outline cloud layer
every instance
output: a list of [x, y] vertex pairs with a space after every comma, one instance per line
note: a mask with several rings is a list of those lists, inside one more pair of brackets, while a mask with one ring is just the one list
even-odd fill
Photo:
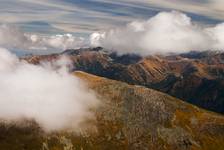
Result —
[[210, 27], [193, 22], [190, 17], [183, 13], [175, 11], [171, 12], [161, 12], [148, 20], [144, 21], [133, 21], [125, 26], [99, 32], [96, 32], [90, 35], [90, 38], [77, 37], [71, 34], [45, 35], [34, 34], [23, 32], [15, 26], [3, 25], [0, 26], [0, 47], [4, 47], [8, 49], [15, 50], [19, 49], [24, 50], [48, 50], [52, 52], [56, 52], [71, 48], [74, 49], [82, 47], [95, 46], [101, 46], [116, 51], [120, 54], [129, 53], [136, 53], [142, 55], [146, 55], [158, 53], [180, 53], [195, 50], [203, 51], [204, 50], [224, 50], [224, 39], [223, 35], [224, 29], [224, 22]]
[[82, 123], [88, 119], [92, 119], [93, 115], [90, 110], [91, 109], [96, 107], [99, 102], [94, 93], [88, 90], [83, 82], [76, 77], [68, 73], [66, 66], [68, 66], [69, 62], [65, 57], [53, 63], [44, 63], [38, 66], [21, 61], [7, 50], [0, 48], [0, 78], [1, 82], [0, 87], [0, 119], [8, 121], [17, 121], [21, 119], [34, 119], [43, 129], [47, 131], [60, 130], [70, 128], [76, 131], [81, 128], [80, 123]]
[[5, 25], [1, 25], [0, 28], [0, 46], [3, 47], [11, 49], [16, 49], [35, 50], [45, 50], [49, 49], [64, 50], [70, 48], [78, 48], [86, 46], [88, 43], [84, 38], [80, 37], [73, 36], [72, 34], [67, 34], [59, 35], [61, 34], [49, 36], [44, 36], [22, 32], [21, 30], [14, 26]]
[[100, 46], [116, 51], [120, 54], [129, 53], [135, 53], [143, 55], [146, 55], [158, 53], [180, 53], [195, 50], [224, 50], [224, 24], [219, 24], [213, 27], [204, 27], [198, 24], [192, 22], [190, 17], [183, 13], [175, 11], [170, 12], [162, 12], [153, 17], [146, 21], [137, 21], [127, 24], [125, 27], [112, 29], [108, 31], [102, 32], [94, 33], [90, 36], [91, 46]]
[[40, 32], [44, 34], [55, 33], [65, 33], [69, 32], [75, 33], [88, 34], [97, 30], [103, 30], [129, 22], [136, 19], [145, 19], [160, 11], [174, 10], [183, 11], [191, 14], [198, 21], [209, 23], [221, 22], [224, 18], [223, 0], [137, 0], [97, 0], [28, 0], [1, 0], [0, 11], [1, 9], [0, 17], [1, 23], [13, 24], [17, 25], [30, 32]]

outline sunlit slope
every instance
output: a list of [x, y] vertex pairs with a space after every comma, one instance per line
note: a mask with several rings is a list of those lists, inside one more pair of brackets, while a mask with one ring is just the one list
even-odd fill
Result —
[[200, 109], [168, 95], [154, 90], [138, 86], [129, 85], [125, 83], [104, 78], [92, 75], [82, 72], [76, 72], [73, 74], [84, 80], [89, 87], [89, 89], [95, 91], [101, 101], [101, 105], [98, 109], [94, 110], [96, 116], [96, 120], [91, 122], [90, 128], [86, 131], [80, 131], [78, 134], [71, 131], [67, 131], [51, 133], [46, 133], [39, 128], [38, 125], [31, 121], [25, 121], [16, 125], [14, 124], [6, 124], [2, 122], [0, 128], [0, 149], [7, 150], [20, 150], [24, 149], [31, 150], [65, 150], [84, 149], [95, 150], [134, 149], [171, 150], [220, 150], [224, 149], [224, 117], [220, 115]]
[[153, 149], [199, 149], [224, 149], [224, 117], [198, 108], [192, 105], [185, 103], [180, 100], [159, 92], [139, 86], [133, 86], [120, 82], [98, 77], [81, 72], [76, 72], [76, 75], [87, 81], [89, 87], [98, 93], [104, 103], [103, 107], [97, 112], [98, 124], [100, 125], [99, 132], [104, 138], [101, 139], [106, 143], [109, 141], [113, 142], [115, 147], [119, 143], [129, 149], [142, 149], [146, 148]]

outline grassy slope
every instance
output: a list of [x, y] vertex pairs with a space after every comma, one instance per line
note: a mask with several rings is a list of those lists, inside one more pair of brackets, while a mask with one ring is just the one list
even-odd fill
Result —
[[102, 106], [95, 111], [97, 119], [92, 128], [97, 127], [97, 133], [93, 132], [83, 132], [79, 135], [69, 132], [45, 134], [35, 123], [30, 123], [22, 126], [12, 125], [6, 125], [2, 123], [0, 127], [0, 150], [21, 150], [25, 149], [30, 150], [38, 150], [42, 149], [47, 150], [59, 150], [64, 149], [68, 150], [77, 149], [106, 149], [104, 150], [113, 149], [142, 149], [169, 150], [178, 149], [182, 150], [187, 149], [220, 150], [224, 149], [224, 117], [214, 113], [208, 112], [174, 98], [165, 94], [149, 89], [143, 87], [127, 85], [128, 84], [99, 77], [80, 72], [76, 72], [75, 75], [85, 80], [89, 87], [97, 93], [102, 102]]

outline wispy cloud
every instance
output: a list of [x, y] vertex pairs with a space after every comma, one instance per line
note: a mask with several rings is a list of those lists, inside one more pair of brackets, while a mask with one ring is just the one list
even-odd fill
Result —
[[142, 8], [153, 7], [161, 8], [166, 9], [173, 9], [190, 13], [194, 13], [200, 15], [207, 16], [214, 19], [224, 20], [224, 9], [222, 6], [224, 5], [224, 1], [222, 0], [155, 0], [137, 0], [139, 1], [131, 0], [118, 0], [115, 2], [111, 2], [111, 0], [95, 0], [98, 1], [102, 1], [110, 3], [117, 3], [129, 5], [136, 5]]
[[138, 20], [149, 18], [161, 11], [168, 10], [179, 10], [196, 17], [194, 18], [200, 22], [215, 23], [224, 19], [224, 15], [222, 5], [223, 4], [222, 0], [204, 0], [206, 1], [198, 0], [155, 0], [137, 0], [139, 1], [131, 0], [74, 0], [10, 0], [0, 0], [1, 3], [0, 8], [0, 23], [15, 24], [21, 27], [28, 32], [36, 32], [44, 34], [48, 34], [63, 33], [67, 32], [87, 35], [98, 30], [103, 30], [118, 26], [120, 26], [137, 19]]
[[45, 50], [62, 51], [66, 49], [73, 48], [77, 48], [84, 47], [88, 44], [88, 40], [82, 37], [75, 36], [71, 34], [65, 34], [47, 35], [43, 35], [33, 34], [21, 31], [20, 29], [14, 26], [5, 25], [1, 25], [0, 28], [0, 46], [3, 47], [7, 48], [11, 50], [21, 49], [24, 50]]

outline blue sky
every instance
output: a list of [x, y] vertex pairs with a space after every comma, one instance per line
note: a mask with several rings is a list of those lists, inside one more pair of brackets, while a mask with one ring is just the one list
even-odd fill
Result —
[[0, 0], [0, 24], [12, 24], [21, 28], [26, 32], [31, 32], [43, 34], [71, 33], [83, 36], [88, 35], [93, 32], [107, 29], [123, 25], [134, 20], [144, 20], [148, 19], [161, 11], [179, 10], [186, 13], [194, 19], [194, 20], [203, 24], [215, 24], [224, 21], [224, 7], [223, 9], [224, 2], [221, 0], [136, 0], [66, 0]]

